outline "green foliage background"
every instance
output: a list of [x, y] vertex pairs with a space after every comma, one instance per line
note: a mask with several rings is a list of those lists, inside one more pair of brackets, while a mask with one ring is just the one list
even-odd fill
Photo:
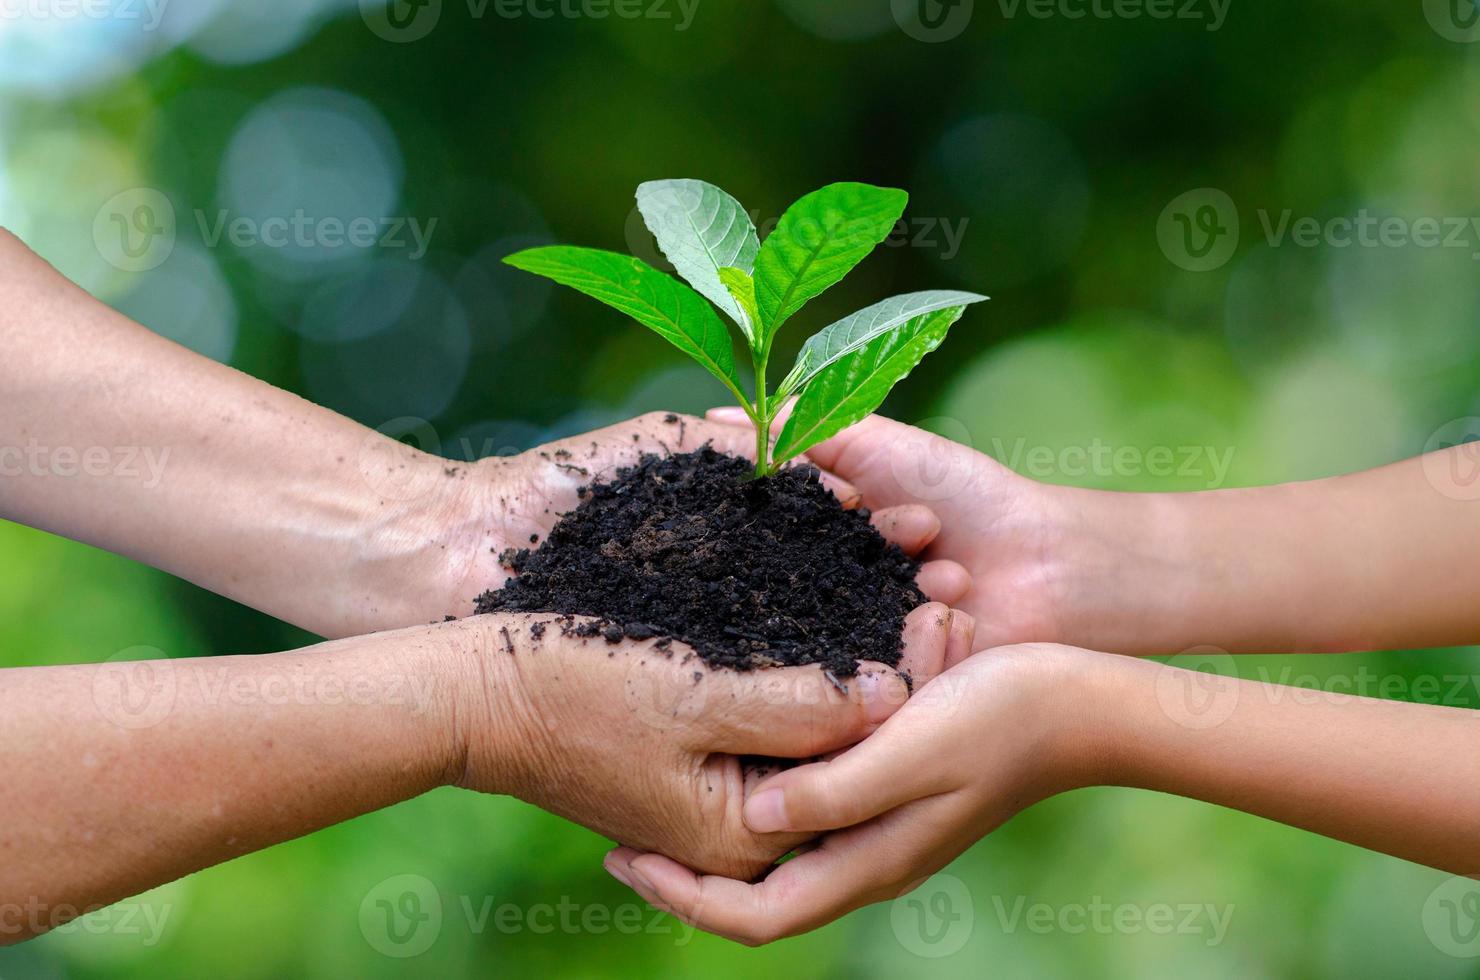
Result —
[[[925, 44], [899, 27], [886, 0], [700, 0], [685, 31], [673, 19], [503, 16], [450, 1], [425, 39], [396, 44], [376, 36], [354, 3], [208, 3], [216, 22], [138, 47], [91, 23], [33, 36], [0, 19], [0, 219], [76, 279], [161, 332], [378, 427], [412, 415], [427, 419], [449, 456], [514, 450], [648, 409], [696, 410], [726, 400], [722, 388], [651, 335], [586, 299], [490, 270], [514, 246], [554, 240], [644, 253], [630, 194], [642, 179], [687, 175], [719, 183], [767, 221], [803, 192], [841, 178], [910, 189], [911, 233], [809, 307], [777, 351], [784, 364], [811, 330], [888, 294], [935, 286], [991, 293], [892, 397], [885, 411], [975, 445], [1041, 479], [1118, 489], [1192, 490], [1322, 476], [1418, 454], [1480, 410], [1480, 228], [1465, 248], [1301, 246], [1266, 235], [1263, 217], [1480, 216], [1480, 47], [1446, 39], [1417, 0], [1232, 5], [1217, 31], [1208, 19], [1031, 16], [1026, 6], [979, 1], [959, 37]], [[0, 976], [695, 976], [1392, 976], [1468, 977], [1480, 970], [1436, 941], [1425, 901], [1446, 876], [1205, 805], [1126, 790], [1097, 788], [1034, 807], [948, 869], [967, 885], [969, 940], [949, 957], [912, 953], [908, 918], [874, 906], [809, 937], [751, 952], [644, 913], [637, 935], [579, 924], [588, 906], [611, 911], [635, 900], [600, 870], [603, 840], [518, 803], [443, 791], [188, 878], [131, 903], [166, 920], [158, 936], [116, 912], [0, 954]], [[282, 650], [312, 638], [145, 568], [23, 528], [0, 524], [0, 598], [6, 666], [100, 660], [140, 644], [180, 656]], [[339, 250], [318, 265], [206, 238], [194, 216], [277, 193], [315, 215], [378, 199], [391, 214], [438, 220], [428, 254], [413, 263], [402, 249]], [[1369, 692], [1480, 707], [1476, 650], [1240, 660], [1241, 674], [1332, 687], [1376, 677]], [[126, 272], [106, 263], [92, 233], [100, 207], [137, 186], [166, 194], [180, 222], [175, 253], [157, 270]], [[1036, 930], [1009, 916], [1019, 901], [1053, 907], [1209, 904], [1232, 910], [1227, 936], [1128, 928]], [[1198, 187], [1223, 190], [1239, 211], [1241, 234], [1230, 261], [1206, 273], [1184, 270], [1157, 222], [1174, 198]], [[443, 906], [435, 942], [414, 960], [384, 955], [373, 942], [376, 888], [398, 874], [425, 878]], [[304, 131], [243, 128], [265, 106], [302, 104], [306, 87], [332, 108]], [[1210, 447], [1231, 464], [1159, 475], [1141, 465], [1155, 448]], [[357, 120], [381, 154], [322, 152], [343, 119]], [[388, 315], [367, 290], [399, 276], [413, 285]], [[1078, 449], [1128, 448], [1122, 462], [1082, 465]], [[943, 233], [965, 227], [958, 251]]]

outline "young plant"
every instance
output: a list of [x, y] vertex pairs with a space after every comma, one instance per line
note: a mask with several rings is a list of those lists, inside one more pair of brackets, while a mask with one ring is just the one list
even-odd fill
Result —
[[[768, 390], [768, 365], [778, 329], [810, 300], [841, 279], [892, 232], [907, 202], [906, 192], [859, 183], [832, 183], [794, 202], [762, 244], [745, 209], [722, 189], [698, 180], [676, 179], [646, 182], [637, 189], [637, 206], [660, 248], [689, 287], [633, 257], [600, 250], [568, 246], [537, 247], [509, 255], [504, 262], [574, 288], [617, 309], [658, 333], [715, 375], [742, 405], [757, 428], [756, 476], [771, 475], [783, 463], [867, 416], [882, 403], [890, 389], [941, 343], [947, 331], [969, 305], [988, 298], [969, 292], [936, 290], [899, 295], [874, 304], [828, 326], [805, 342], [793, 366], [773, 393]], [[735, 365], [730, 334], [705, 297], [728, 316], [743, 335], [754, 369], [754, 398], [746, 397]], [[769, 431], [780, 406], [794, 394], [798, 401], [772, 447]]]

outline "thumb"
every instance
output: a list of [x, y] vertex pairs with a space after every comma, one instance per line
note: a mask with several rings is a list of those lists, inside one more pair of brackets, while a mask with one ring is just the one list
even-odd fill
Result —
[[829, 761], [814, 763], [789, 770], [762, 782], [744, 804], [743, 817], [748, 828], [754, 833], [793, 832], [820, 832], [854, 826], [911, 801], [945, 791], [944, 781], [937, 777], [923, 741], [910, 735], [906, 727], [886, 725], [877, 733]]
[[715, 708], [705, 750], [738, 755], [756, 755], [783, 758], [807, 758], [846, 747], [866, 737], [907, 701], [909, 687], [895, 670], [879, 664], [863, 664], [857, 677], [842, 679], [828, 674], [819, 666], [763, 669], [727, 676], [724, 708], [710, 701]]

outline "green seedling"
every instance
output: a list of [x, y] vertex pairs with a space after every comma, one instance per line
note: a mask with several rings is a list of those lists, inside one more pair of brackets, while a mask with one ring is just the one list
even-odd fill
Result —
[[[796, 361], [774, 392], [768, 391], [768, 364], [778, 329], [810, 300], [838, 282], [892, 232], [909, 198], [904, 191], [856, 183], [833, 183], [801, 198], [786, 211], [772, 233], [761, 243], [749, 216], [736, 200], [719, 188], [699, 180], [675, 179], [643, 183], [636, 192], [638, 208], [664, 255], [689, 285], [684, 285], [637, 258], [608, 251], [569, 246], [537, 247], [509, 255], [504, 262], [572, 287], [619, 310], [663, 336], [718, 378], [742, 405], [757, 428], [756, 476], [771, 475], [783, 463], [867, 416], [881, 405], [888, 392], [940, 343], [968, 305], [988, 298], [969, 292], [934, 290], [894, 296], [827, 326], [805, 342]], [[714, 306], [735, 322], [748, 348], [754, 370], [754, 398], [746, 396], [737, 373], [731, 338]], [[770, 429], [782, 404], [795, 394], [796, 404], [772, 447]]]

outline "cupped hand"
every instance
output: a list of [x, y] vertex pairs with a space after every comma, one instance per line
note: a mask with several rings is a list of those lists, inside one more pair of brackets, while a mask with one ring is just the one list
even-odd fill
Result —
[[744, 819], [751, 831], [763, 835], [824, 836], [757, 883], [699, 872], [672, 857], [623, 846], [608, 854], [606, 868], [651, 903], [700, 928], [752, 946], [814, 929], [866, 904], [899, 898], [1020, 810], [1050, 795], [1097, 781], [1102, 755], [1092, 714], [1074, 696], [1112, 657], [1054, 645], [1023, 645], [971, 655], [924, 686], [868, 739], [830, 759], [785, 771], [757, 785], [745, 804]]
[[[708, 668], [689, 648], [677, 642], [616, 640], [580, 635], [582, 620], [547, 614], [497, 614], [449, 624], [471, 639], [458, 674], [464, 679], [455, 712], [462, 767], [451, 779], [465, 788], [513, 795], [577, 822], [623, 845], [670, 854], [687, 865], [747, 881], [810, 835], [796, 832], [756, 832], [742, 821], [747, 771], [741, 757], [804, 759], [841, 749], [869, 735], [907, 700], [906, 684], [896, 671], [866, 663], [858, 676], [840, 682], [817, 667], [768, 669], [742, 673]], [[944, 660], [970, 645], [971, 621], [939, 604], [926, 604], [906, 618], [904, 668], [921, 677], [937, 675]]]
[[[408, 543], [420, 559], [386, 564], [384, 590], [392, 593], [409, 585], [415, 591], [409, 622], [440, 620], [444, 615], [470, 616], [476, 595], [502, 585], [511, 574], [498, 557], [508, 549], [531, 548], [544, 539], [561, 516], [580, 504], [579, 487], [613, 476], [619, 468], [636, 464], [643, 454], [693, 451], [707, 444], [719, 451], [754, 459], [754, 439], [736, 427], [672, 413], [654, 412], [615, 425], [551, 443], [511, 457], [495, 457], [464, 465], [436, 459], [433, 473], [418, 472], [411, 485], [421, 496], [423, 516], [411, 525], [428, 529], [426, 539]], [[846, 481], [824, 471], [822, 479], [847, 506], [870, 505], [874, 527], [909, 554], [917, 554], [933, 541], [943, 526], [930, 507], [907, 501], [895, 505], [877, 503]], [[916, 580], [924, 593], [932, 599], [953, 605], [969, 588], [969, 576], [956, 561], [928, 561]], [[419, 490], [415, 480], [425, 480], [426, 491]]]
[[[812, 462], [859, 490], [870, 505], [888, 510], [911, 505], [926, 508], [938, 518], [940, 530], [919, 554], [931, 562], [945, 561], [963, 567], [971, 578], [968, 589], [957, 598], [943, 599], [974, 616], [978, 624], [976, 650], [1016, 643], [1074, 638], [1062, 619], [1067, 604], [1060, 593], [1058, 568], [1069, 551], [1053, 488], [1021, 476], [990, 457], [938, 435], [875, 414], [807, 452]], [[742, 411], [723, 408], [709, 411], [708, 419], [752, 433], [750, 420]]]

